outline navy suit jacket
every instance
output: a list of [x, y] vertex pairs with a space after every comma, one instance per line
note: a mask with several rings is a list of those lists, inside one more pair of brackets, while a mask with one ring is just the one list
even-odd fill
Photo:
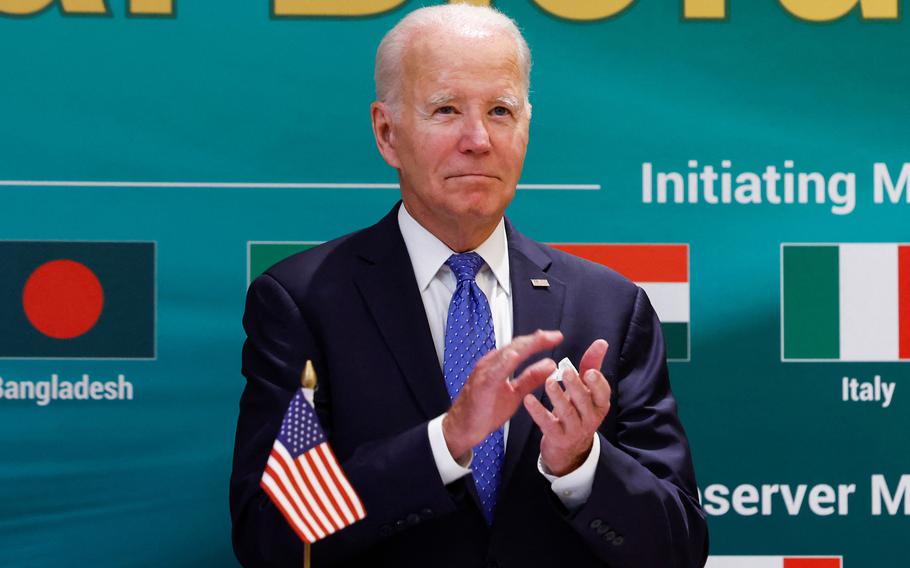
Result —
[[[243, 323], [247, 334], [241, 367], [247, 381], [240, 405], [230, 492], [234, 551], [244, 566], [301, 566], [302, 544], [258, 485], [273, 442], [307, 359], [313, 360], [319, 379], [315, 408], [345, 473], [361, 497], [367, 518], [313, 545], [313, 566], [470, 567], [629, 567], [648, 568], [704, 566], [708, 541], [704, 514], [698, 503], [689, 448], [670, 388], [659, 322], [643, 290], [611, 270], [531, 241], [506, 222], [515, 336], [541, 329], [561, 329], [566, 340], [552, 352], [539, 355], [576, 362], [595, 339], [606, 338], [610, 346], [602, 369], [613, 390], [611, 410], [599, 429], [601, 452], [589, 500], [577, 510], [567, 512], [537, 468], [541, 433], [522, 406], [511, 419], [497, 508], [492, 526], [485, 524], [470, 475], [446, 486], [441, 481], [428, 440], [427, 422], [447, 410], [450, 404], [410, 259], [398, 227], [396, 207], [376, 225], [309, 250], [278, 263], [251, 283]], [[532, 287], [530, 279], [547, 279], [549, 288]]]

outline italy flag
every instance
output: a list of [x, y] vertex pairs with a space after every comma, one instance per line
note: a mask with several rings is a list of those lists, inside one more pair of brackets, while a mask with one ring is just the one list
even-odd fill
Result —
[[869, 362], [910, 361], [910, 244], [857, 243], [853, 244], [783, 244], [781, 248], [781, 278], [782, 360], [787, 361], [848, 361]]

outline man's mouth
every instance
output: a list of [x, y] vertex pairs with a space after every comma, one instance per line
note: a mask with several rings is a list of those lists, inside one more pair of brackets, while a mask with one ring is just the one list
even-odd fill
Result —
[[468, 178], [473, 177], [493, 179], [500, 179], [496, 176], [482, 173], [460, 173], [462, 174], [457, 174], [446, 176], [446, 179], [459, 178]]

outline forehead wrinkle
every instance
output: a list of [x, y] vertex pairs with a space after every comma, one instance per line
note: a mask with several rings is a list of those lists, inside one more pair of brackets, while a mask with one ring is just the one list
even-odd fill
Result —
[[[525, 96], [514, 96], [512, 92], [516, 89], [523, 91], [527, 88], [520, 69], [517, 49], [499, 40], [508, 39], [496, 33], [472, 37], [446, 30], [420, 30], [412, 36], [402, 55], [402, 94], [403, 102], [423, 115], [429, 112], [429, 107], [437, 107], [460, 99], [460, 80], [463, 75], [470, 77], [477, 69], [496, 73], [497, 77], [486, 86], [493, 87], [494, 92], [486, 94], [485, 101], [502, 104], [517, 112], [524, 108]], [[471, 44], [481, 47], [491, 46], [490, 42], [495, 42], [503, 48], [495, 50], [496, 62], [489, 61], [487, 53], [482, 48], [475, 54]], [[437, 91], [427, 96], [418, 85], [425, 82], [436, 83]], [[457, 51], [458, 57], [451, 58], [453, 49]]]
[[424, 64], [450, 63], [451, 50], [457, 50], [461, 62], [488, 65], [485, 56], [474, 53], [474, 47], [488, 46], [493, 43], [499, 43], [504, 40], [502, 53], [505, 57], [500, 63], [507, 74], [521, 75], [521, 68], [518, 50], [509, 43], [510, 39], [507, 35], [488, 30], [480, 30], [476, 33], [465, 33], [465, 30], [435, 29], [416, 30], [403, 50], [401, 61], [403, 73], [414, 72], [418, 59], [425, 58]]

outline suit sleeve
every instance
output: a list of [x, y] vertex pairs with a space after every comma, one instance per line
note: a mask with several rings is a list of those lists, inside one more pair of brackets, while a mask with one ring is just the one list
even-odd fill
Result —
[[694, 472], [687, 440], [677, 414], [677, 406], [670, 389], [663, 339], [659, 321], [644, 292], [639, 288], [627, 333], [622, 346], [611, 411], [617, 412], [615, 444], [599, 433], [601, 449], [590, 497], [581, 508], [566, 514], [568, 521], [587, 542], [594, 553], [611, 567], [657, 566], [679, 568], [701, 567], [705, 564], [708, 551], [708, 535], [704, 513], [698, 502]]
[[[302, 543], [259, 485], [262, 474], [285, 411], [299, 384], [301, 371], [307, 359], [311, 359], [320, 375], [316, 399], [316, 410], [331, 442], [331, 377], [322, 371], [327, 368], [316, 337], [312, 333], [298, 305], [278, 281], [267, 274], [256, 279], [250, 287], [243, 322], [247, 337], [243, 347], [242, 370], [247, 382], [241, 398], [230, 488], [233, 548], [238, 559], [245, 567], [300, 566], [302, 561]], [[324, 567], [351, 557], [378, 542], [429, 518], [447, 514], [456, 509], [455, 497], [442, 483], [432, 453], [427, 433], [428, 423], [424, 422], [394, 436], [362, 445], [341, 463], [342, 469], [360, 496], [367, 514], [365, 519], [314, 544], [314, 560]]]

